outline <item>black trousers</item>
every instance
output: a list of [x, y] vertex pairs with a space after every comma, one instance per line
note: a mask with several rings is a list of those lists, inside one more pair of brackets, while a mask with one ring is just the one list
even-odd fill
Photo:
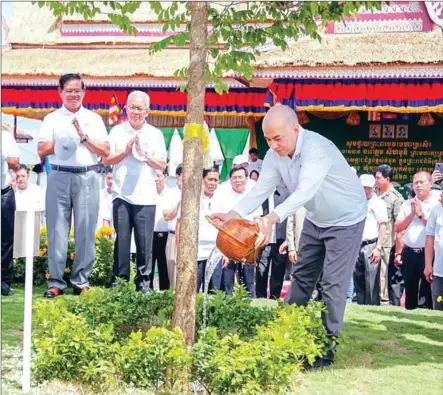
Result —
[[152, 256], [153, 232], [155, 221], [156, 205], [134, 205], [118, 198], [113, 201], [113, 215], [116, 237], [114, 251], [113, 282], [118, 277], [129, 281], [130, 275], [130, 250], [132, 229], [134, 229], [135, 242], [137, 251], [136, 254], [136, 269], [135, 284], [137, 289], [149, 287], [152, 273]]
[[279, 252], [279, 248], [284, 240], [280, 239], [275, 243], [268, 244], [262, 251], [259, 257], [258, 265], [256, 271], [256, 294], [257, 298], [267, 298], [268, 294], [267, 294], [269, 271], [272, 265], [270, 280], [270, 299], [279, 299], [283, 285], [286, 268], [287, 255], [281, 255]]
[[391, 253], [388, 268], [388, 283], [389, 301], [391, 305], [397, 306], [401, 306], [401, 298], [403, 294], [404, 290], [404, 280], [402, 272], [402, 266], [397, 268], [394, 264], [395, 254], [395, 247], [391, 248]]
[[14, 233], [15, 213], [16, 207], [14, 191], [10, 186], [1, 191], [1, 210], [2, 208], [1, 217], [1, 281], [9, 285], [12, 283], [14, 274], [13, 265], [13, 253]]
[[223, 270], [222, 279], [221, 290], [225, 291], [228, 296], [232, 296], [235, 280], [236, 271], [237, 272], [238, 278], [239, 283], [245, 286], [249, 293], [252, 298], [255, 298], [255, 265], [238, 263], [231, 260], [228, 265]]
[[427, 281], [424, 275], [425, 261], [424, 251], [420, 252], [416, 252], [412, 249], [405, 245], [402, 254], [403, 263], [402, 268], [405, 285], [405, 297], [406, 295], [405, 305], [406, 309], [425, 308], [432, 309], [432, 298], [430, 285]]
[[[208, 291], [213, 291], [213, 292], [217, 291], [221, 289], [222, 273], [222, 262], [220, 261], [215, 268], [208, 285]], [[197, 262], [197, 292], [201, 291], [204, 292], [204, 288], [205, 280], [207, 265], [207, 260], [201, 260]]]
[[375, 264], [371, 261], [370, 257], [376, 245], [376, 240], [375, 242], [362, 246], [359, 253], [353, 274], [357, 303], [363, 305], [380, 305], [380, 263]]
[[170, 285], [167, 268], [166, 253], [166, 247], [168, 236], [168, 231], [164, 232], [154, 232], [153, 238], [152, 255], [152, 271], [150, 281], [150, 286], [153, 290], [153, 284], [155, 268], [155, 264], [157, 263], [158, 270], [159, 276], [159, 290], [165, 290], [169, 289]]

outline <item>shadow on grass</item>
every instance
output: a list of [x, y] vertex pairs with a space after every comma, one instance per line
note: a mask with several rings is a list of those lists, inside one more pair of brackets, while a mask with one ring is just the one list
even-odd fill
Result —
[[[440, 364], [443, 359], [443, 330], [429, 327], [435, 323], [442, 324], [437, 318], [421, 315], [415, 315], [417, 323], [405, 322], [399, 319], [412, 319], [414, 315], [400, 312], [374, 311], [374, 320], [358, 318], [352, 318], [346, 321], [344, 333], [342, 339], [342, 344], [339, 348], [337, 363], [333, 369], [347, 369], [351, 367], [362, 367], [373, 369], [391, 368], [395, 366], [410, 366], [419, 365], [423, 363]], [[383, 320], [376, 320], [375, 314], [383, 315]], [[420, 321], [422, 318], [431, 320]], [[388, 315], [391, 319], [384, 319]]]
[[[431, 324], [436, 324], [443, 325], [443, 312], [439, 315], [434, 314], [430, 316], [424, 312], [430, 312], [430, 310], [426, 310], [418, 309], [409, 311], [405, 310], [395, 310], [388, 308], [384, 310], [378, 309], [368, 309], [367, 311], [375, 314], [392, 318], [393, 317], [400, 319], [404, 319], [412, 321], [421, 322], [425, 322]], [[420, 314], [419, 311], [423, 311], [424, 314]]]

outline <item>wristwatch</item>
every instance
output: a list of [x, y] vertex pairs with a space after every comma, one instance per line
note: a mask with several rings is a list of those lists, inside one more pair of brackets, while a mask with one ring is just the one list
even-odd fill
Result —
[[84, 135], [83, 140], [82, 138], [80, 142], [83, 143], [84, 143], [89, 140], [89, 136], [87, 134], [85, 135]]

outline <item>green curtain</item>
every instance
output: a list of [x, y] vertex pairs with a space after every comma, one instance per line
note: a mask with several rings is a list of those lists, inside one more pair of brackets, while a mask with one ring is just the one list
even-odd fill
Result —
[[160, 129], [162, 132], [164, 137], [166, 148], [167, 149], [169, 149], [169, 146], [172, 139], [172, 137], [176, 128], [172, 127], [167, 127], [169, 128], [160, 128]]
[[184, 128], [177, 128], [178, 130], [178, 132], [182, 140], [184, 139]]
[[232, 164], [234, 157], [242, 153], [245, 147], [249, 133], [249, 129], [245, 128], [240, 129], [215, 129], [216, 135], [219, 142], [225, 159], [223, 164], [223, 168], [221, 172], [221, 179], [224, 180], [228, 177]]
[[263, 119], [258, 120], [255, 125], [256, 136], [258, 155], [259, 159], [263, 159], [265, 155], [269, 148], [269, 147], [264, 137], [263, 131], [262, 127]]

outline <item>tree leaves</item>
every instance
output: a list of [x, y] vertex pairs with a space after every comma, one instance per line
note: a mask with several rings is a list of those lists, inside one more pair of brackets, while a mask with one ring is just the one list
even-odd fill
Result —
[[[213, 83], [218, 93], [228, 88], [221, 78], [228, 72], [233, 72], [248, 79], [252, 78], [254, 62], [260, 53], [259, 48], [264, 45], [271, 44], [283, 50], [287, 49], [290, 40], [297, 41], [302, 34], [320, 40], [319, 27], [330, 21], [340, 21], [344, 17], [355, 16], [361, 8], [380, 10], [383, 4], [379, 1], [347, 1], [343, 2], [301, 1], [276, 1], [272, 2], [250, 1], [245, 8], [244, 2], [229, 2], [209, 3], [208, 16], [208, 50], [210, 57], [210, 64], [207, 68], [206, 77], [208, 83]], [[76, 13], [82, 15], [86, 21], [98, 14], [105, 14], [112, 23], [128, 34], [137, 36], [138, 32], [128, 15], [136, 12], [141, 5], [141, 1], [122, 2], [106, 1], [99, 3], [88, 1], [65, 2], [33, 1], [41, 8], [46, 6], [57, 16]], [[150, 53], [156, 53], [170, 46], [184, 47], [190, 44], [190, 2], [182, 1], [165, 2], [151, 1], [149, 5], [156, 15], [165, 33], [170, 32], [169, 36], [150, 46]], [[177, 71], [174, 75], [180, 78], [187, 78], [188, 72], [184, 68]], [[107, 7], [113, 11], [103, 11], [98, 4]]]

